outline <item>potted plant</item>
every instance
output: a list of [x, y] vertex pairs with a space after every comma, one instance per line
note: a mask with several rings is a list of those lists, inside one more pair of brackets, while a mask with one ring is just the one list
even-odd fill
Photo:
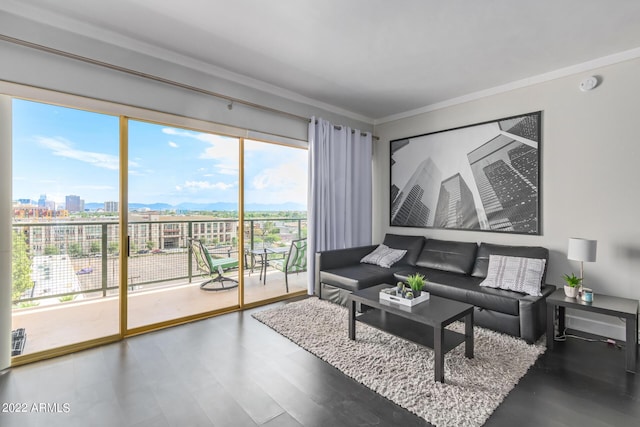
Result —
[[565, 295], [570, 298], [574, 298], [578, 295], [579, 288], [583, 279], [575, 276], [572, 272], [572, 275], [564, 274], [563, 279], [565, 280], [566, 284], [564, 288]]
[[407, 282], [412, 291], [413, 297], [419, 297], [424, 286], [426, 280], [424, 275], [417, 273], [407, 277]]

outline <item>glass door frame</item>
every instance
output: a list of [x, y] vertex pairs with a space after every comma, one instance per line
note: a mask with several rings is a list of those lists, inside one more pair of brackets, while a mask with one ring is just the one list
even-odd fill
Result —
[[[245, 288], [244, 283], [244, 256], [239, 256], [238, 293], [238, 300], [236, 305], [220, 310], [211, 311], [137, 328], [127, 328], [127, 315], [128, 301], [127, 297], [128, 267], [127, 251], [122, 250], [128, 239], [128, 173], [128, 123], [130, 119], [193, 130], [199, 132], [229, 136], [239, 140], [238, 231], [238, 247], [243, 249], [245, 241], [244, 188], [244, 146], [245, 138], [272, 144], [289, 145], [302, 148], [307, 142], [248, 130], [197, 119], [80, 96], [41, 88], [0, 81], [0, 95], [4, 98], [11, 99], [16, 98], [118, 117], [120, 141], [119, 154], [119, 202], [120, 208], [119, 223], [119, 261], [120, 265], [119, 284], [119, 333], [34, 353], [11, 357], [10, 366], [17, 366], [90, 348], [105, 344], [119, 341], [130, 336], [211, 317], [228, 312], [238, 311], [300, 296], [307, 295], [305, 291], [293, 292], [283, 296], [245, 304], [244, 299]], [[291, 144], [280, 142], [284, 140], [293, 142]], [[7, 185], [11, 185], [13, 175]]]

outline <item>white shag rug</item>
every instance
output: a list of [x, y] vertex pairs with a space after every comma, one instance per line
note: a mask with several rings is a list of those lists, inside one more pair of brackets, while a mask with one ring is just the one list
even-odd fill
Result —
[[[533, 345], [513, 337], [479, 327], [474, 327], [474, 359], [467, 359], [464, 355], [464, 344], [460, 345], [445, 355], [445, 383], [434, 382], [434, 354], [432, 350], [381, 331], [360, 322], [356, 323], [356, 341], [348, 339], [348, 310], [344, 307], [313, 297], [272, 309], [254, 313], [253, 317], [362, 384], [436, 426], [481, 426], [538, 358], [546, 349], [542, 340]], [[448, 328], [464, 333], [464, 324], [457, 322]], [[422, 370], [414, 371], [408, 367], [423, 366]]]

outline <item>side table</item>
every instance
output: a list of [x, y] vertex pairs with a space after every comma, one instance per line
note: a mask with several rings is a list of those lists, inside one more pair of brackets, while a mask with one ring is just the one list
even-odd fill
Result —
[[556, 306], [558, 314], [558, 332], [563, 333], [565, 326], [565, 309], [568, 308], [624, 318], [626, 323], [626, 371], [635, 373], [638, 348], [638, 314], [639, 304], [638, 300], [617, 297], [594, 293], [593, 302], [585, 302], [580, 299], [566, 297], [562, 288], [560, 288], [546, 298], [547, 308], [547, 327], [546, 340], [548, 349], [553, 349], [555, 337], [554, 325]]

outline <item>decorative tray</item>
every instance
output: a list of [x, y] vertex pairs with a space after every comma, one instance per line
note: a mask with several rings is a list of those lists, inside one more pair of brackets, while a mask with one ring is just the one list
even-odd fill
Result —
[[405, 298], [397, 294], [395, 288], [388, 288], [380, 291], [379, 295], [380, 301], [387, 301], [410, 307], [411, 307], [425, 301], [429, 300], [430, 296], [429, 292], [422, 291], [420, 296], [410, 299]]

